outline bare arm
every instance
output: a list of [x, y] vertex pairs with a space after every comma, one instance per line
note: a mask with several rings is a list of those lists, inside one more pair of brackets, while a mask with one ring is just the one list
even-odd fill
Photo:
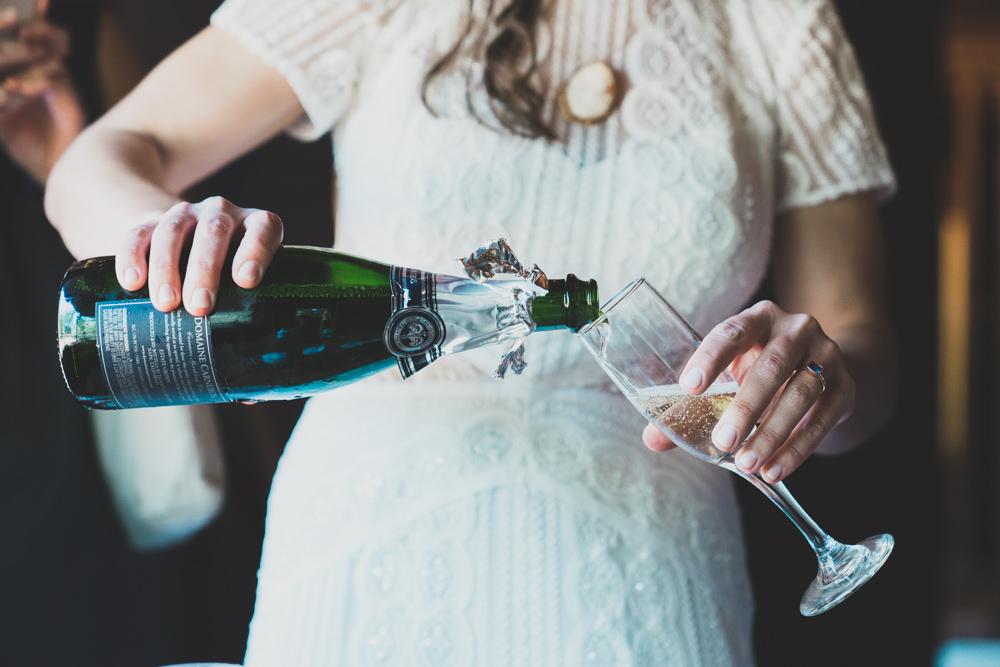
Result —
[[883, 240], [876, 207], [869, 195], [858, 195], [815, 207], [791, 211], [779, 220], [775, 244], [774, 271], [778, 302], [787, 312], [812, 314], [828, 337], [839, 346], [844, 362], [856, 388], [853, 413], [824, 440], [819, 452], [836, 453], [850, 449], [871, 436], [887, 419], [895, 402], [896, 390], [896, 354], [895, 341], [886, 310]]
[[[875, 205], [870, 195], [862, 194], [807, 208], [792, 210], [780, 218], [775, 229], [774, 269], [778, 303], [762, 302], [714, 327], [687, 365], [681, 382], [691, 393], [701, 393], [724, 368], [731, 367], [741, 386], [712, 436], [719, 449], [731, 450], [746, 439], [735, 461], [746, 472], [762, 471], [768, 480], [784, 479], [814, 452], [835, 453], [846, 451], [864, 441], [887, 419], [895, 397], [895, 345], [885, 311], [882, 242]], [[822, 364], [826, 387], [808, 372], [795, 372], [811, 360]], [[651, 449], [664, 449], [671, 445], [652, 428], [643, 435]]]
[[[209, 312], [224, 253], [233, 234], [245, 233], [237, 258], [257, 262], [257, 277], [236, 280], [245, 287], [254, 286], [280, 240], [280, 220], [267, 213], [235, 207], [221, 199], [197, 205], [182, 205], [180, 195], [184, 189], [293, 124], [304, 112], [284, 78], [223, 32], [210, 26], [169, 56], [132, 93], [80, 136], [61, 158], [51, 174], [46, 195], [46, 212], [73, 254], [79, 257], [118, 253], [119, 278], [129, 289], [137, 289], [147, 282], [146, 251], [159, 258], [149, 268], [150, 292], [158, 309], [169, 310], [177, 306], [181, 295], [178, 259], [184, 240], [194, 233], [193, 265], [183, 285], [184, 304], [197, 315]], [[208, 309], [195, 307], [191, 297], [199, 287], [212, 292]], [[173, 289], [173, 299], [158, 299], [164, 285]]]

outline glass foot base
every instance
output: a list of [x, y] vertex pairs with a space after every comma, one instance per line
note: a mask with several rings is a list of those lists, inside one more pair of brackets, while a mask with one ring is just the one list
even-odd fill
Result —
[[832, 572], [825, 576], [822, 570], [812, 582], [805, 593], [800, 604], [800, 613], [806, 617], [816, 616], [830, 609], [843, 601], [871, 579], [886, 561], [894, 546], [894, 538], [887, 533], [868, 538], [856, 545], [844, 546], [838, 549], [836, 554], [832, 556]]

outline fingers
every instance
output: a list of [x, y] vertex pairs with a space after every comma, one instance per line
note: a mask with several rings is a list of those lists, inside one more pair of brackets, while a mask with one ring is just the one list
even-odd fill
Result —
[[280, 245], [283, 238], [283, 225], [281, 219], [275, 214], [260, 210], [251, 210], [243, 220], [244, 236], [234, 256], [232, 268], [232, 279], [240, 287], [249, 289], [258, 285], [262, 276]]
[[181, 302], [181, 281], [179, 265], [182, 248], [197, 223], [195, 208], [190, 203], [180, 203], [168, 210], [159, 220], [152, 232], [150, 244], [148, 273], [149, 292], [152, 303], [159, 310], [166, 312], [174, 310]]
[[810, 456], [837, 425], [850, 417], [854, 410], [855, 390], [854, 382], [846, 375], [834, 385], [829, 385], [826, 391], [792, 433], [788, 439], [775, 455], [765, 463], [761, 474], [768, 483], [776, 483], [786, 478], [793, 472]]
[[183, 288], [183, 300], [186, 310], [193, 315], [198, 316], [207, 315], [213, 310], [221, 276], [230, 244], [237, 224], [237, 217], [242, 217], [242, 211], [222, 198], [212, 198], [199, 205], [200, 214], [187, 264]]
[[773, 314], [768, 302], [763, 302], [722, 322], [709, 332], [685, 366], [679, 381], [682, 387], [690, 393], [699, 394], [712, 383], [725, 368], [740, 354], [750, 349], [753, 345], [766, 338], [771, 326]]
[[[804, 321], [779, 325], [772, 328], [772, 336], [743, 377], [738, 390], [713, 431], [713, 444], [723, 451], [729, 451], [746, 439], [788, 379], [801, 364], [812, 341], [813, 333]], [[798, 397], [799, 384], [790, 387], [792, 393], [787, 400]], [[760, 437], [765, 438], [771, 433], [765, 432]]]
[[651, 451], [661, 452], [676, 448], [676, 445], [664, 434], [652, 424], [647, 424], [643, 432], [642, 437], [644, 443]]
[[[197, 204], [179, 203], [149, 222], [137, 226], [129, 231], [115, 258], [116, 272], [120, 283], [127, 290], [136, 291], [148, 282], [150, 298], [156, 309], [167, 312], [183, 305], [192, 315], [201, 316], [211, 313], [216, 304], [223, 270], [234, 239], [242, 237], [232, 267], [233, 281], [242, 288], [256, 287], [282, 241], [283, 229], [280, 218], [272, 213], [254, 209], [243, 209], [220, 197], [212, 197]], [[180, 262], [183, 249], [190, 240], [190, 249], [182, 280]]]
[[[733, 451], [740, 442], [745, 444], [733, 461], [740, 470], [749, 474], [759, 474], [769, 482], [782, 480], [801, 465], [833, 430], [853, 413], [856, 388], [840, 348], [829, 338], [815, 319], [807, 315], [786, 313], [773, 303], [761, 302], [717, 326], [707, 335], [685, 367], [679, 383], [691, 393], [702, 393], [725, 369], [740, 385], [713, 431], [712, 442], [721, 451]], [[648, 447], [657, 451], [670, 445], [669, 438], [648, 427], [643, 437]], [[795, 372], [811, 360], [823, 366], [821, 378], [810, 372]]]
[[121, 285], [125, 290], [136, 291], [146, 284], [147, 274], [147, 263], [146, 258], [149, 251], [152, 233], [158, 222], [154, 221], [135, 226], [128, 232], [122, 246], [115, 257], [116, 274]]
[[755, 473], [787, 441], [793, 430], [803, 419], [823, 393], [823, 385], [815, 375], [807, 372], [797, 372], [785, 385], [771, 410], [752, 434], [735, 459], [736, 465], [746, 473]]

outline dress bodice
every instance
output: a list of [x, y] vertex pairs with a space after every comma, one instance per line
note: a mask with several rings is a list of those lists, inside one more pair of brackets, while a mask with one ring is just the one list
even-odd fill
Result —
[[[429, 87], [430, 111], [420, 96], [427, 68], [455, 41], [467, 4], [464, 0], [296, 0], [262, 12], [259, 0], [229, 0], [215, 20], [243, 38], [282, 70], [298, 93], [307, 114], [296, 131], [310, 137], [333, 127], [338, 193], [336, 244], [339, 250], [436, 272], [459, 273], [456, 258], [495, 237], [504, 236], [524, 258], [557, 278], [569, 272], [597, 279], [605, 298], [636, 276], [643, 275], [702, 333], [740, 308], [753, 295], [767, 268], [774, 216], [784, 208], [814, 204], [849, 191], [892, 188], [892, 178], [854, 58], [828, 1], [749, 2], [654, 0], [550, 2], [535, 39], [540, 79], [547, 91], [546, 113], [560, 139], [554, 143], [518, 137], [489, 126], [488, 100], [480, 85], [466, 100], [467, 80], [476, 81], [478, 63], [468, 53]], [[606, 122], [588, 127], [567, 123], [558, 112], [557, 93], [578, 66], [602, 60], [619, 72], [625, 91], [619, 107]], [[596, 380], [599, 369], [581, 362], [582, 349], [565, 336], [530, 342], [528, 376]], [[436, 375], [492, 364], [493, 352], [443, 362]], [[467, 109], [470, 102], [488, 122], [478, 122]]]

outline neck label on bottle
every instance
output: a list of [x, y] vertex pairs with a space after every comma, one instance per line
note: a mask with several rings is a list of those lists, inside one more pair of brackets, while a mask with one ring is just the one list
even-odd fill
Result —
[[194, 317], [181, 308], [166, 314], [156, 310], [148, 299], [126, 301], [100, 302], [96, 304], [97, 340], [101, 366], [112, 395], [121, 408], [130, 408], [226, 401], [216, 376], [209, 317]]
[[391, 352], [398, 357], [407, 357], [425, 354], [434, 348], [439, 346], [444, 339], [444, 324], [440, 317], [431, 310], [421, 307], [409, 307], [401, 310], [393, 315], [388, 322], [385, 332], [385, 342]]
[[437, 312], [436, 283], [435, 274], [399, 267], [391, 267], [390, 277], [392, 296], [392, 314], [387, 322], [384, 333], [384, 340], [387, 348], [398, 360], [398, 366], [403, 377], [407, 378], [431, 363], [442, 355], [441, 345], [445, 339], [446, 329], [444, 322]]

